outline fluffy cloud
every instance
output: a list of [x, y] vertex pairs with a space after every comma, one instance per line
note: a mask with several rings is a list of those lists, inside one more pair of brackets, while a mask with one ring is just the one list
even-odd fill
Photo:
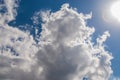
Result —
[[43, 47], [41, 48], [37, 54], [37, 58], [40, 65], [43, 64], [44, 66], [45, 80], [57, 80], [55, 79], [64, 80], [81, 80], [85, 77], [88, 77], [88, 79], [93, 80], [108, 80], [109, 77], [112, 72], [111, 68], [110, 67], [110, 61], [112, 57], [110, 55], [108, 51], [105, 51], [103, 42], [110, 36], [109, 32], [105, 32], [103, 35], [98, 38], [97, 39], [97, 44], [94, 44], [91, 40], [92, 37], [90, 36], [93, 34], [94, 30], [94, 28], [91, 28], [86, 25], [86, 19], [90, 18], [90, 15], [88, 15], [84, 16], [84, 15], [80, 13], [80, 14], [71, 8], [70, 9], [68, 4], [64, 4], [60, 10], [54, 13], [49, 13], [51, 14], [45, 12], [42, 13], [43, 19], [45, 23], [42, 25], [41, 42], [40, 42]]
[[104, 34], [96, 39], [96, 45], [92, 40], [92, 36], [95, 30], [95, 29], [88, 26], [87, 25], [86, 20], [91, 18], [91, 14], [85, 15], [81, 13], [79, 13], [74, 9], [69, 7], [69, 4], [64, 4], [59, 11], [53, 13], [49, 11], [43, 12], [38, 12], [38, 15], [35, 16], [33, 20], [36, 20], [33, 22], [38, 24], [38, 21], [35, 21], [40, 18], [41, 16], [43, 21], [42, 26], [42, 30], [40, 38], [38, 43], [35, 42], [33, 38], [28, 32], [24, 32], [16, 28], [14, 28], [10, 27], [7, 23], [15, 18], [16, 14], [16, 12], [15, 8], [17, 5], [15, 0], [5, 0], [5, 5], [7, 9], [7, 12], [3, 13], [0, 14], [5, 16], [4, 17], [0, 19], [0, 26], [1, 24], [0, 31], [0, 79], [17, 80], [83, 80], [86, 78], [90, 80], [108, 80], [112, 72], [111, 67], [110, 68], [111, 62], [109, 61], [113, 58], [112, 57], [109, 52], [105, 50], [104, 42], [106, 41], [107, 37], [111, 36], [110, 35], [108, 31], [104, 32]]
[[[31, 65], [35, 63], [32, 59], [32, 58], [34, 55], [34, 53], [36, 53], [38, 49], [38, 47], [36, 47], [35, 41], [34, 41], [32, 36], [27, 32], [20, 31], [20, 30], [16, 28], [12, 28], [12, 26], [9, 26], [8, 23], [9, 22], [14, 19], [15, 19], [16, 14], [17, 16], [16, 9], [18, 5], [16, 0], [2, 0], [0, 6], [0, 79], [16, 80], [20, 80], [21, 76], [27, 75], [31, 76], [30, 75], [26, 73], [28, 72], [32, 69], [30, 69]], [[28, 80], [30, 79], [28, 78], [24, 78], [23, 76], [24, 79], [23, 80], [29, 79]]]

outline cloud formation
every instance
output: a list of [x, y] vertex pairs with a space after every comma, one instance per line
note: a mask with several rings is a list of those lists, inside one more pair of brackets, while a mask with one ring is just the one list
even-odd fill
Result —
[[3, 13], [0, 13], [0, 15], [4, 15], [6, 17], [1, 18], [0, 21], [0, 74], [0, 79], [17, 80], [84, 80], [84, 78], [86, 78], [90, 80], [108, 80], [112, 72], [112, 70], [110, 66], [111, 64], [110, 59], [111, 61], [112, 57], [109, 52], [105, 50], [104, 42], [106, 41], [106, 40], [110, 35], [108, 31], [104, 32], [104, 34], [96, 39], [96, 43], [92, 42], [92, 36], [95, 30], [93, 27], [89, 27], [86, 22], [86, 20], [90, 19], [92, 15], [90, 14], [85, 15], [81, 13], [79, 13], [74, 9], [69, 7], [69, 4], [64, 4], [59, 11], [52, 13], [54, 12], [46, 11], [41, 11], [37, 13], [40, 14], [35, 16], [34, 23], [38, 23], [37, 19], [39, 19], [36, 17], [42, 17], [43, 22], [42, 25], [42, 30], [40, 38], [38, 43], [35, 42], [33, 38], [28, 32], [24, 32], [16, 28], [10, 27], [7, 23], [15, 18], [16, 14], [17, 14], [15, 8], [17, 5], [15, 0], [4, 0], [6, 9], [7, 7], [7, 12]]

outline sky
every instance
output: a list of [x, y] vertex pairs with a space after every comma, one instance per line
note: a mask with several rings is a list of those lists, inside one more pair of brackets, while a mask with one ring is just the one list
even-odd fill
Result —
[[120, 49], [119, 50], [120, 45], [119, 41], [120, 37], [119, 35], [120, 33], [120, 17], [119, 13], [120, 7], [119, 9], [120, 0], [0, 0], [0, 80], [97, 80], [120, 80], [120, 53], [119, 55]]

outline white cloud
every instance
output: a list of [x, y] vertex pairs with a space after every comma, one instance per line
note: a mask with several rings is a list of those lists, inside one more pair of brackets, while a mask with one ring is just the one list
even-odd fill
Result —
[[[39, 62], [44, 64], [44, 69], [48, 71], [46, 71], [47, 76], [45, 76], [46, 80], [52, 80], [60, 78], [58, 79], [61, 80], [80, 80], [85, 76], [86, 76], [91, 80], [108, 80], [109, 77], [112, 72], [111, 68], [110, 67], [111, 62], [110, 61], [112, 57], [110, 56], [109, 52], [105, 51], [103, 43], [106, 39], [109, 34], [108, 32], [105, 32], [101, 37], [97, 39], [97, 44], [94, 44], [91, 40], [92, 37], [90, 36], [93, 34], [94, 30], [94, 28], [87, 27], [85, 20], [85, 19], [89, 18], [87, 15], [87, 17], [82, 14], [77, 13], [76, 11], [71, 8], [67, 7], [69, 6], [68, 4], [64, 4], [60, 10], [54, 13], [45, 14], [44, 12], [43, 16], [43, 20], [45, 20], [45, 24], [42, 25], [43, 30], [42, 31], [41, 36], [42, 34], [41, 39], [43, 46], [39, 51], [37, 54], [37, 55]], [[56, 75], [57, 75], [57, 77], [53, 76]], [[66, 73], [63, 75], [61, 74]]]
[[108, 51], [106, 51], [104, 47], [105, 47], [103, 43], [104, 43], [109, 35], [109, 32], [105, 32], [103, 35], [98, 38], [97, 39], [97, 43], [92, 42], [92, 36], [95, 30], [95, 29], [88, 26], [87, 25], [86, 20], [92, 17], [90, 16], [92, 15], [85, 15], [81, 13], [79, 14], [75, 9], [71, 8], [69, 8], [69, 4], [64, 4], [59, 11], [53, 13], [49, 11], [44, 12], [40, 12], [40, 15], [38, 15], [32, 20], [37, 20], [38, 18], [36, 17], [42, 17], [42, 18], [44, 22], [42, 25], [42, 30], [41, 34], [40, 41], [37, 45], [33, 38], [29, 33], [18, 30], [20, 29], [9, 27], [6, 21], [7, 20], [8, 22], [14, 19], [16, 15], [16, 11], [14, 8], [16, 4], [15, 5], [15, 0], [4, 0], [9, 2], [5, 4], [8, 10], [7, 13], [10, 13], [6, 15], [6, 13], [0, 15], [4, 15], [3, 19], [0, 19], [0, 26], [1, 24], [0, 31], [0, 79], [21, 80], [81, 80], [85, 77], [86, 77], [91, 80], [108, 80], [112, 71], [110, 66], [111, 64], [110, 59], [111, 61], [112, 57]]
[[[35, 64], [35, 60], [32, 60], [32, 57], [33, 59], [35, 53], [38, 51], [38, 47], [36, 47], [35, 41], [34, 41], [32, 36], [27, 32], [20, 31], [19, 29], [15, 28], [12, 27], [8, 25], [8, 22], [14, 19], [15, 19], [16, 13], [17, 15], [16, 10], [17, 5], [16, 1], [18, 0], [4, 0], [3, 4], [0, 4], [1, 6], [1, 10], [3, 7], [3, 5], [5, 9], [6, 7], [6, 11], [5, 12], [1, 12], [0, 15], [0, 79], [9, 79], [13, 80], [13, 79], [17, 80], [18, 77], [18, 80], [19, 80], [20, 77], [24, 75], [29, 75], [26, 73], [31, 71], [31, 69], [30, 69], [32, 64]], [[27, 80], [27, 79], [26, 77], [25, 79], [23, 79], [24, 80], [26, 79]], [[28, 77], [28, 80], [29, 80], [29, 79]]]
[[3, 2], [3, 4], [0, 4], [0, 12], [1, 10], [0, 17], [0, 25], [2, 26], [9, 22], [10, 21], [14, 19], [15, 19], [15, 17], [17, 14], [16, 9], [14, 9], [18, 7], [17, 2], [18, 4], [18, 0], [4, 0], [0, 2]]

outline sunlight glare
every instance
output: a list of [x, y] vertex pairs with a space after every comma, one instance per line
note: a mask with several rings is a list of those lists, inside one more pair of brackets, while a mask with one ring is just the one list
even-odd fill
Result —
[[114, 17], [120, 22], [120, 1], [116, 1], [118, 2], [113, 3], [111, 7], [111, 12]]

